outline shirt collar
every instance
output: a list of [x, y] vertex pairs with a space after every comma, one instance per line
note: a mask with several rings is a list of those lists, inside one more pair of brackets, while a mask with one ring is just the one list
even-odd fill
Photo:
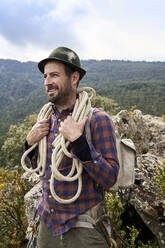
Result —
[[75, 105], [74, 103], [72, 106], [66, 109], [62, 110], [61, 114], [56, 107], [55, 105], [52, 105], [53, 113], [54, 114], [57, 116], [64, 115], [69, 115], [67, 114], [72, 113]]

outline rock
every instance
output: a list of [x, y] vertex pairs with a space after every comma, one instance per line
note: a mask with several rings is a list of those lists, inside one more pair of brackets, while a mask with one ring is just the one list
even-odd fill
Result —
[[132, 113], [126, 110], [121, 110], [116, 116], [112, 117], [115, 127], [119, 133], [122, 139], [123, 138], [128, 138], [132, 139], [136, 147], [137, 153], [141, 154], [146, 153], [149, 151], [149, 144], [151, 137], [151, 135], [148, 129], [148, 126], [145, 121], [141, 112], [142, 111], [137, 110]]
[[143, 223], [149, 228], [152, 233], [157, 239], [159, 243], [160, 247], [165, 248], [165, 217], [163, 217], [163, 212], [162, 205], [165, 200], [161, 198], [160, 194], [160, 190], [158, 185], [154, 178], [158, 171], [158, 167], [162, 162], [165, 157], [165, 122], [163, 122], [162, 118], [149, 115], [142, 115], [141, 111], [137, 110], [130, 112], [123, 110], [116, 115], [112, 118], [115, 126], [121, 137], [122, 138], [128, 138], [132, 139], [136, 147], [137, 153], [138, 154], [137, 161], [137, 166], [135, 169], [135, 183], [132, 189], [123, 190], [119, 193], [121, 197], [125, 203], [132, 205], [140, 217]]
[[29, 186], [29, 183], [32, 187], [30, 191], [24, 196], [24, 200], [26, 208], [26, 214], [29, 226], [28, 226], [26, 234], [26, 238], [29, 239], [31, 235], [32, 231], [32, 227], [34, 219], [35, 214], [36, 212], [38, 201], [42, 193], [42, 184], [39, 177], [36, 173], [33, 173], [25, 172], [22, 178]]
[[40, 176], [38, 174], [29, 172], [25, 172], [22, 177], [22, 180], [27, 184], [30, 186], [35, 186], [36, 184], [40, 182]]
[[133, 187], [125, 192], [121, 191], [120, 195], [123, 201], [128, 204], [132, 205], [137, 212], [143, 222], [158, 240], [160, 247], [165, 247], [165, 217], [163, 217], [163, 207], [162, 209], [163, 200], [160, 195], [160, 190], [158, 185], [154, 178], [158, 171], [158, 166], [163, 163], [158, 157], [152, 154], [148, 153], [147, 154], [139, 155], [137, 159], [137, 163], [136, 174], [135, 178], [139, 179], [135, 183]]
[[161, 117], [159, 117], [148, 115], [142, 115], [141, 111], [139, 110], [135, 110], [132, 112], [130, 112], [126, 110], [121, 110], [117, 115], [112, 117], [116, 130], [118, 131], [122, 139], [123, 138], [128, 138], [132, 139], [136, 147], [137, 153], [140, 154], [144, 154], [148, 152], [148, 151], [152, 152], [156, 155], [161, 155], [159, 156], [165, 157], [165, 123]]
[[148, 126], [149, 131], [151, 136], [150, 139], [150, 151], [154, 152], [155, 155], [160, 155], [165, 158], [165, 123], [161, 117], [158, 117], [150, 115], [145, 115], [143, 116], [144, 120]]

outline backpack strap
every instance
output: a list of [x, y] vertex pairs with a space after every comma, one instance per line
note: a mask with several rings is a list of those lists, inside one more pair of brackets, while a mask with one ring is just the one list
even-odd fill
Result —
[[136, 149], [134, 144], [132, 140], [130, 139], [121, 139], [119, 134], [116, 130], [115, 132], [116, 136], [116, 146], [118, 159], [120, 168], [119, 171], [118, 177], [116, 183], [108, 190], [113, 191], [117, 191], [120, 189], [129, 188], [133, 186], [135, 180], [135, 176], [136, 156]]
[[90, 123], [93, 113], [95, 109], [96, 108], [91, 107], [88, 115], [88, 118], [85, 125], [85, 132], [90, 142], [91, 140], [92, 142], [91, 132], [90, 127]]

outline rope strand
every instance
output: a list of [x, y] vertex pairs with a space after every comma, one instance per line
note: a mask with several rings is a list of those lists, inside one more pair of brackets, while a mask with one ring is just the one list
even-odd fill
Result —
[[[54, 148], [52, 155], [52, 172], [50, 182], [50, 191], [55, 200], [60, 203], [67, 204], [71, 203], [78, 199], [81, 193], [82, 187], [82, 176], [83, 166], [79, 161], [72, 157], [71, 153], [69, 153], [67, 149], [70, 143], [69, 141], [65, 139], [61, 132], [56, 138], [53, 144]], [[40, 176], [42, 176], [45, 174], [46, 164], [47, 145], [46, 140], [46, 135], [40, 142], [35, 144], [26, 151], [23, 155], [21, 159], [21, 164], [25, 171], [32, 172], [39, 172]], [[85, 87], [84, 88], [80, 88], [77, 92], [79, 96], [76, 100], [72, 115], [73, 119], [78, 122], [82, 120], [86, 116], [88, 116], [91, 106], [91, 101], [95, 96], [96, 94], [94, 89], [89, 87]], [[68, 199], [63, 199], [58, 196], [55, 191], [54, 184], [55, 179], [59, 181], [74, 182], [72, 181], [78, 180], [78, 186], [76, 194], [72, 198]], [[25, 161], [28, 154], [37, 146], [38, 146], [37, 168], [34, 169], [28, 168]], [[64, 155], [72, 159], [72, 164], [70, 172], [65, 176], [60, 173], [58, 169]], [[49, 104], [44, 105], [40, 112], [38, 116], [38, 120], [46, 119], [50, 118], [52, 110], [52, 103], [47, 103]], [[90, 98], [86, 91], [92, 92]]]

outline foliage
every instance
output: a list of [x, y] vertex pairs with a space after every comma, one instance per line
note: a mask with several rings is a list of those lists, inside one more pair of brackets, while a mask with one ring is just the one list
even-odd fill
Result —
[[141, 240], [140, 241], [138, 236], [139, 234], [139, 230], [134, 226], [126, 226], [125, 229], [122, 220], [122, 214], [124, 213], [125, 209], [125, 207], [121, 201], [121, 199], [117, 193], [106, 193], [105, 200], [106, 198], [106, 203], [108, 214], [109, 215], [112, 222], [113, 227], [114, 227], [118, 234], [118, 235], [122, 241], [122, 248], [129, 248], [127, 247], [134, 248], [159, 248], [157, 241], [148, 241], [148, 243], [147, 244], [143, 244]]
[[104, 109], [109, 115], [114, 115], [118, 112], [120, 108], [118, 104], [113, 100], [107, 97], [102, 97], [104, 96], [97, 95], [92, 102], [92, 106], [95, 107]]
[[165, 161], [160, 165], [158, 167], [158, 173], [155, 177], [156, 182], [159, 184], [160, 189], [162, 198], [163, 198], [164, 202], [162, 206], [163, 208], [163, 214], [165, 217]]
[[112, 221], [115, 226], [115, 228], [119, 231], [122, 224], [121, 215], [124, 211], [124, 207], [118, 195], [114, 193], [107, 193], [105, 199], [106, 197], [106, 203], [108, 214], [110, 217]]
[[0, 247], [3, 248], [22, 248], [25, 241], [25, 237], [27, 226], [27, 220], [25, 216], [24, 197], [25, 193], [29, 190], [27, 186], [22, 182], [21, 178], [21, 174], [20, 174], [16, 171], [11, 172], [5, 169], [1, 168], [0, 169], [0, 200], [1, 198], [0, 205], [0, 221], [1, 225], [0, 232]]
[[138, 244], [138, 248], [159, 248], [160, 247], [157, 243], [157, 241], [153, 242], [150, 242], [149, 240], [148, 244], [143, 244], [143, 243], [139, 241]]
[[124, 239], [125, 237], [125, 242], [123, 244], [123, 248], [127, 248], [128, 247], [132, 248], [136, 248], [136, 240], [138, 236], [139, 233], [137, 229], [133, 226], [131, 227], [127, 226], [128, 236], [126, 240], [127, 232], [123, 230], [121, 230], [121, 235]]
[[5, 155], [6, 160], [5, 162], [7, 166], [8, 167], [12, 168], [17, 165], [20, 165], [21, 155], [22, 157], [24, 147], [24, 143], [26, 139], [27, 134], [30, 130], [36, 121], [37, 116], [38, 115], [34, 114], [32, 115], [31, 115], [24, 120], [24, 122], [17, 125], [11, 125], [11, 126], [7, 134], [7, 136], [3, 146], [2, 145], [2, 149], [3, 155]]
[[100, 88], [98, 84], [96, 87], [96, 90], [98, 94], [108, 97], [115, 100], [119, 105], [122, 109], [130, 109], [132, 105], [136, 105], [138, 110], [139, 109], [145, 114], [150, 114], [158, 116], [160, 116], [163, 114], [165, 106], [165, 100], [164, 96], [165, 88], [165, 82], [159, 81], [143, 81], [145, 80], [139, 81], [129, 80], [127, 81], [120, 81], [110, 84], [109, 83], [105, 84], [104, 85], [104, 86]]
[[165, 114], [164, 115], [163, 113], [162, 118], [165, 123]]
[[136, 108], [136, 105], [134, 105], [130, 108], [132, 109], [128, 112], [130, 116], [134, 117]]
[[4, 160], [5, 160], [5, 154], [3, 154], [3, 151], [2, 153], [1, 148], [6, 138], [6, 136], [4, 135], [2, 136], [0, 136], [0, 165], [2, 165]]

